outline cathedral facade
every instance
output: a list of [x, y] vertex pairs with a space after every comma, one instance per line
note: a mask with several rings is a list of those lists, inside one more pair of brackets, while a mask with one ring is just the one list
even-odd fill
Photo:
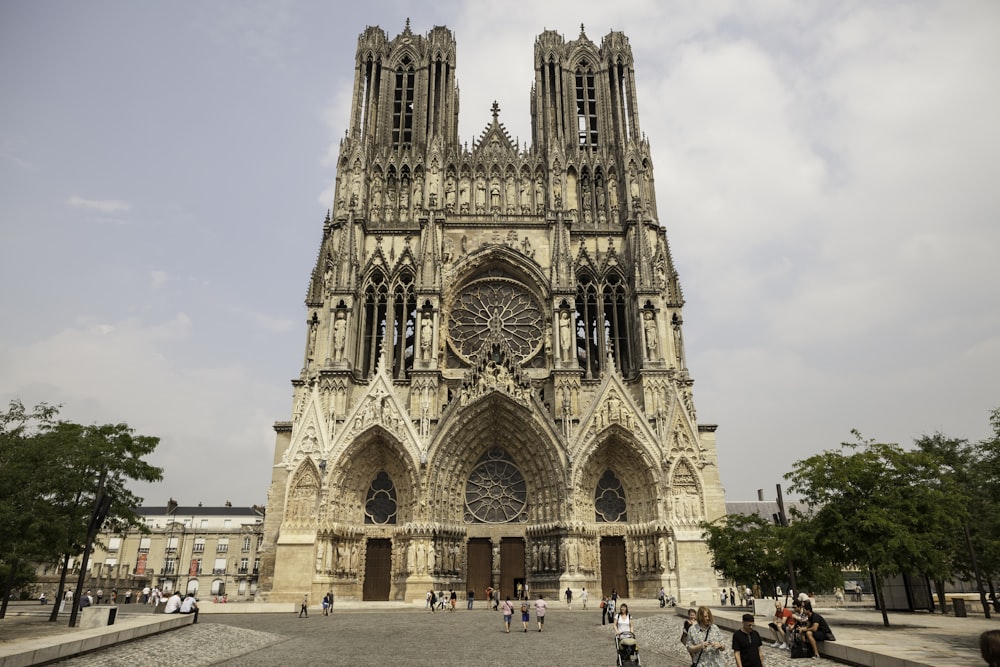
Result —
[[489, 585], [512, 597], [526, 590], [554, 596], [566, 588], [651, 597], [662, 587], [682, 600], [706, 599], [718, 582], [697, 524], [725, 514], [716, 458], [715, 425], [697, 423], [683, 340], [682, 291], [656, 207], [650, 149], [640, 130], [632, 52], [625, 34], [610, 31], [597, 46], [582, 31], [575, 41], [546, 30], [535, 41], [531, 145], [518, 146], [499, 119], [499, 106], [471, 146], [459, 142], [455, 36], [445, 26], [417, 35], [407, 26], [396, 38], [373, 26], [359, 36], [350, 124], [340, 146], [335, 196], [308, 288], [305, 351], [302, 372], [293, 382], [292, 420], [279, 422], [264, 531], [259, 597], [275, 602], [319, 597], [328, 590], [347, 600], [423, 600], [427, 589], [483, 592]]

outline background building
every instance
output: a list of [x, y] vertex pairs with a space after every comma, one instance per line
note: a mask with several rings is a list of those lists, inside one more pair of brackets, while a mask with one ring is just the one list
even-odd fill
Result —
[[[136, 531], [123, 535], [101, 532], [90, 560], [90, 572], [84, 586], [95, 591], [100, 587], [109, 595], [114, 588], [123, 596], [126, 590], [157, 586], [166, 591], [194, 592], [201, 598], [226, 595], [232, 601], [252, 598], [256, 594], [260, 562], [258, 554], [263, 538], [263, 509], [256, 507], [211, 507], [169, 505], [165, 507], [141, 507], [135, 511], [145, 519], [149, 534], [142, 534]], [[52, 596], [60, 576], [59, 563], [39, 567], [37, 586]], [[80, 559], [72, 561], [73, 576], [66, 581], [67, 588], [75, 588]]]
[[336, 192], [308, 289], [305, 352], [294, 390], [291, 421], [278, 423], [260, 586], [268, 600], [287, 601], [332, 590], [339, 596], [362, 599], [421, 599], [430, 587], [517, 595], [524, 587], [554, 595], [568, 586], [650, 597], [662, 586], [682, 600], [705, 599], [718, 584], [697, 525], [726, 512], [716, 463], [715, 426], [697, 421], [683, 342], [683, 296], [656, 205], [650, 147], [641, 133], [632, 52], [625, 34], [610, 31], [597, 45], [582, 31], [574, 41], [547, 30], [535, 42], [531, 145], [517, 145], [501, 123], [498, 103], [472, 146], [459, 142], [455, 38], [445, 26], [418, 36], [407, 27], [395, 38], [372, 26], [359, 37], [351, 121], [340, 147]]

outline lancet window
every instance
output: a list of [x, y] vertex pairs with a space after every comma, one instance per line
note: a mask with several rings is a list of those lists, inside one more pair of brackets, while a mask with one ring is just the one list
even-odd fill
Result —
[[413, 366], [417, 307], [412, 273], [402, 272], [391, 287], [382, 272], [376, 270], [370, 277], [365, 288], [362, 346], [362, 370], [365, 378], [372, 374], [383, 352], [383, 345], [388, 344], [389, 361], [393, 378], [406, 379]]
[[415, 87], [415, 72], [409, 57], [404, 57], [400, 67], [396, 69], [393, 103], [393, 118], [392, 143], [394, 147], [412, 143], [414, 93]]
[[629, 291], [622, 276], [614, 271], [606, 277], [603, 285], [599, 285], [591, 275], [580, 275], [576, 302], [577, 320], [577, 356], [580, 366], [585, 369], [587, 378], [596, 377], [605, 367], [609, 353], [620, 372], [627, 376], [631, 373], [630, 320], [628, 316]]
[[597, 105], [594, 73], [586, 62], [582, 62], [575, 72], [575, 89], [579, 146], [593, 151], [597, 149], [598, 142]]

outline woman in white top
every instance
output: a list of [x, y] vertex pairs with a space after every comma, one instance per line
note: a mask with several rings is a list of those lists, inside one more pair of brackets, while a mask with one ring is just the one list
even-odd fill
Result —
[[634, 633], [634, 629], [632, 623], [632, 619], [629, 613], [627, 604], [623, 604], [620, 606], [620, 610], [615, 622], [616, 634], [620, 636], [624, 632]]

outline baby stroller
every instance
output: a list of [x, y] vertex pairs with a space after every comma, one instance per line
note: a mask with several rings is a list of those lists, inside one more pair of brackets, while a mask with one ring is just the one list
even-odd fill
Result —
[[638, 648], [636, 643], [635, 634], [631, 632], [621, 632], [615, 639], [617, 658], [617, 665], [621, 667], [624, 665], [641, 665]]

